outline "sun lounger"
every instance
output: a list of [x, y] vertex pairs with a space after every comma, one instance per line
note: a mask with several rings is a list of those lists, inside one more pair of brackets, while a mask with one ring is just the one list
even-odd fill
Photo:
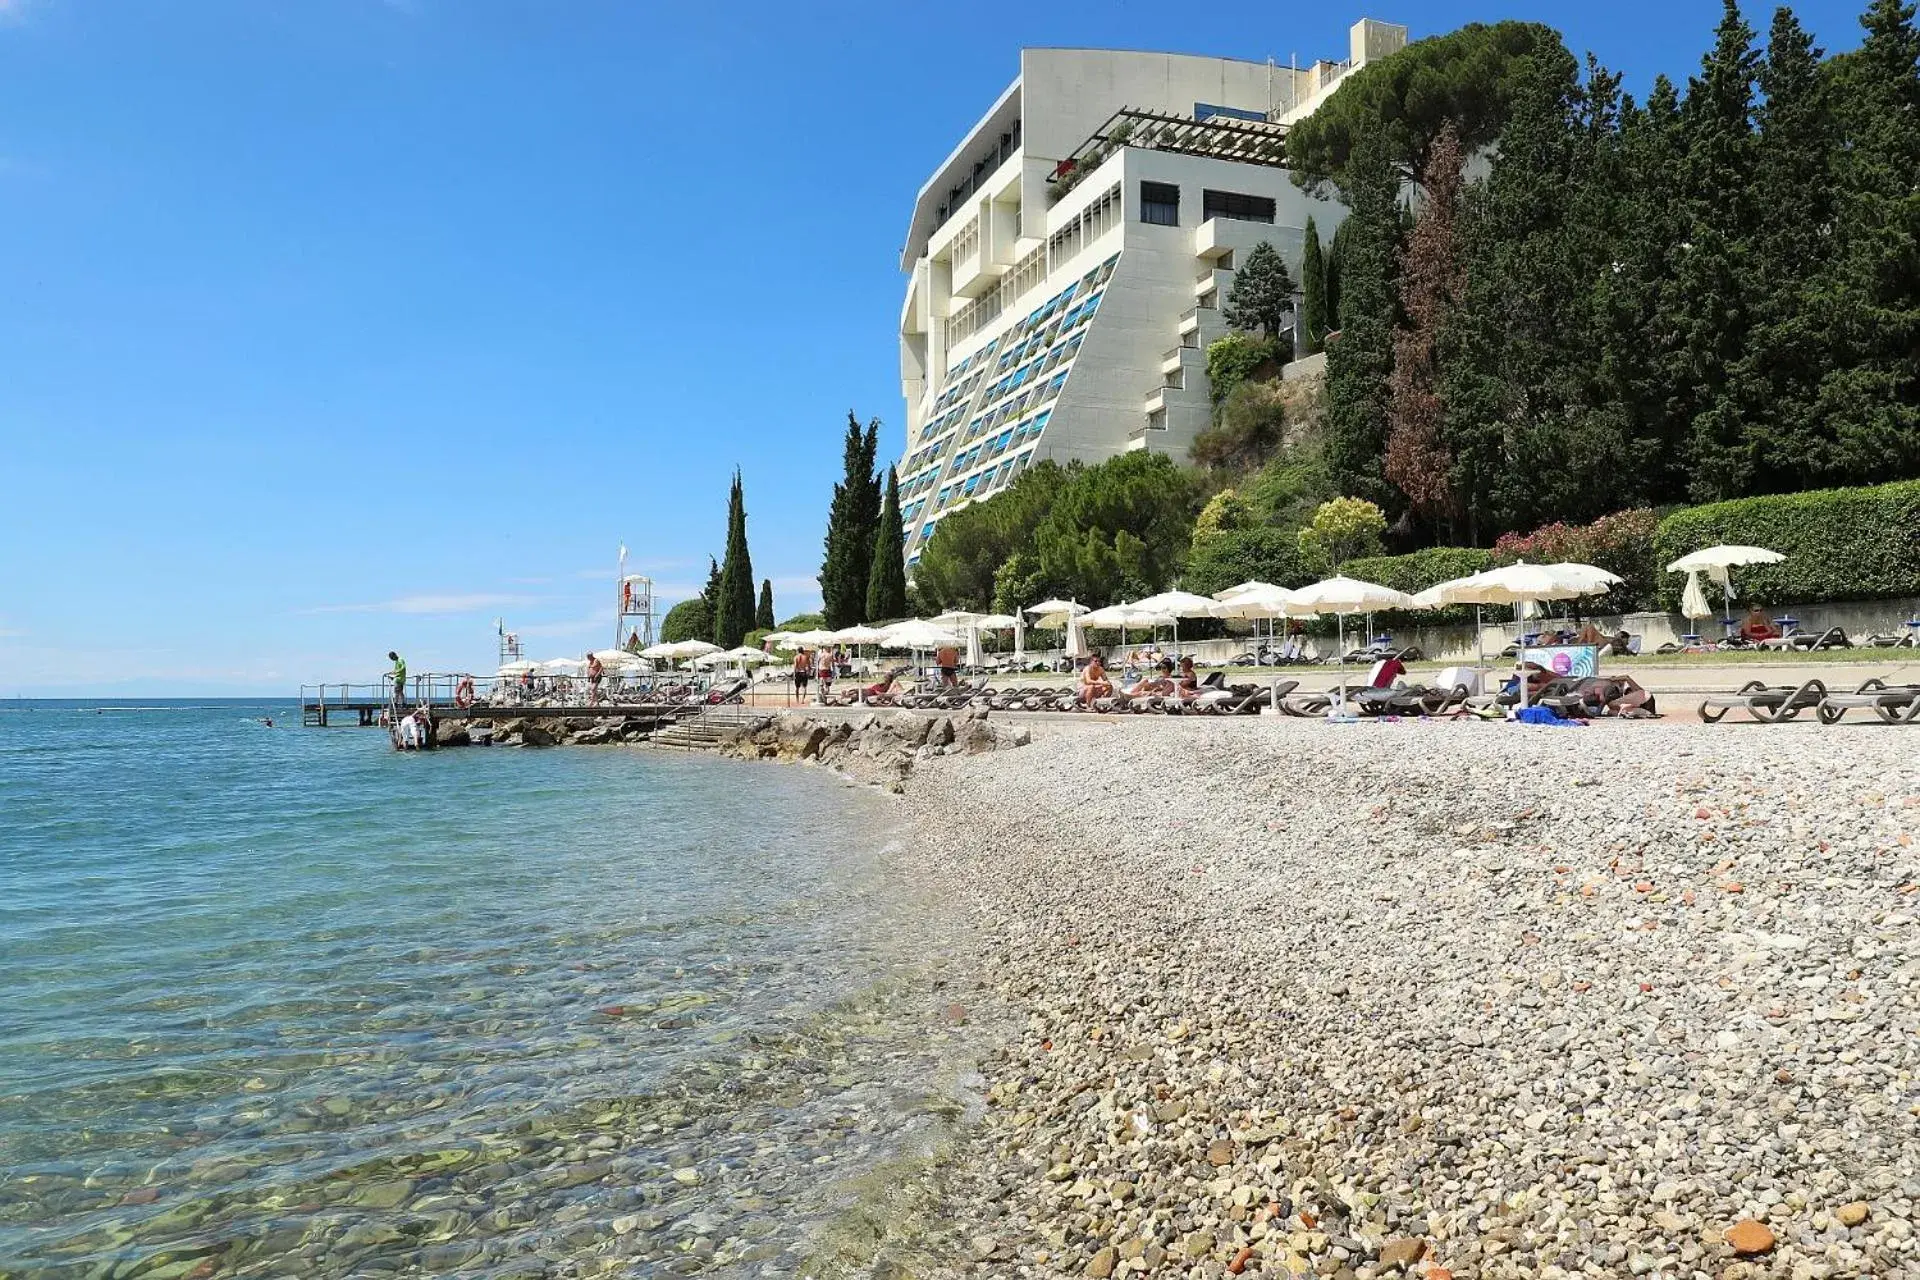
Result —
[[1812, 679], [1799, 686], [1770, 686], [1759, 680], [1749, 681], [1734, 693], [1711, 695], [1700, 703], [1699, 714], [1705, 723], [1718, 723], [1731, 709], [1745, 709], [1757, 722], [1770, 723], [1791, 720], [1804, 710], [1818, 706], [1828, 694], [1821, 680]]
[[1920, 685], [1889, 685], [1876, 677], [1863, 682], [1853, 693], [1830, 693], [1818, 703], [1817, 714], [1823, 724], [1839, 723], [1849, 709], [1869, 709], [1887, 724], [1910, 724], [1920, 720]]
[[1798, 632], [1761, 641], [1757, 647], [1772, 650], [1807, 652], [1837, 648], [1850, 648], [1854, 646], [1842, 628], [1836, 626], [1819, 633]]

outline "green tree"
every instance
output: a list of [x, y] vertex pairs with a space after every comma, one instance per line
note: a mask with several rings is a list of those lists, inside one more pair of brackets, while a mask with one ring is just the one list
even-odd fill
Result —
[[1388, 502], [1391, 491], [1382, 474], [1382, 456], [1387, 437], [1393, 356], [1393, 335], [1398, 317], [1397, 280], [1401, 222], [1397, 183], [1383, 139], [1369, 134], [1360, 140], [1346, 166], [1351, 214], [1341, 230], [1349, 234], [1341, 261], [1341, 336], [1328, 350], [1326, 459], [1338, 486], [1344, 491]]
[[850, 410], [843, 447], [844, 479], [835, 486], [830, 508], [820, 580], [824, 614], [829, 628], [838, 629], [860, 623], [864, 611], [881, 496], [875, 465], [879, 422], [874, 418], [863, 432], [856, 416]]
[[1243, 331], [1261, 333], [1271, 344], [1291, 322], [1293, 283], [1284, 261], [1272, 244], [1262, 241], [1253, 246], [1235, 272], [1222, 313], [1227, 323]]
[[1343, 322], [1342, 297], [1342, 279], [1347, 249], [1351, 236], [1349, 228], [1350, 219], [1343, 219], [1329, 243], [1326, 264], [1327, 319], [1329, 333], [1339, 330]]
[[1857, 484], [1868, 479], [1920, 476], [1920, 184], [1920, 34], [1915, 27], [1915, 6], [1902, 0], [1872, 0], [1860, 21], [1866, 33], [1859, 49], [1834, 61], [1835, 102], [1844, 141], [1834, 160], [1838, 198], [1833, 267], [1821, 284], [1819, 308], [1835, 338], [1836, 352], [1820, 382], [1812, 416], [1831, 437], [1831, 478]]
[[1754, 91], [1759, 59], [1752, 28], [1743, 20], [1735, 0], [1726, 0], [1714, 47], [1704, 58], [1700, 74], [1691, 80], [1681, 116], [1687, 148], [1681, 169], [1688, 230], [1680, 259], [1677, 317], [1691, 375], [1692, 411], [1688, 460], [1691, 496], [1702, 502], [1738, 496], [1750, 488], [1755, 464], [1740, 407], [1728, 384], [1728, 375], [1746, 350], [1753, 301], [1746, 264], [1752, 252], [1757, 220], [1752, 179], [1755, 164]]
[[1777, 9], [1758, 76], [1759, 95], [1752, 177], [1756, 225], [1748, 271], [1753, 320], [1745, 349], [1728, 374], [1729, 396], [1741, 416], [1753, 472], [1750, 488], [1763, 492], [1789, 491], [1837, 474], [1833, 438], [1814, 415], [1814, 403], [1822, 373], [1835, 358], [1831, 329], [1821, 307], [1821, 285], [1831, 274], [1835, 236], [1808, 230], [1834, 226], [1837, 198], [1833, 160], [1841, 151], [1841, 137], [1831, 99], [1831, 77], [1821, 69], [1821, 53], [1788, 8]]
[[1469, 154], [1496, 140], [1507, 115], [1517, 63], [1541, 49], [1560, 47], [1559, 34], [1542, 24], [1504, 21], [1489, 25], [1472, 23], [1448, 34], [1427, 38], [1355, 71], [1321, 107], [1291, 127], [1287, 137], [1287, 161], [1295, 182], [1310, 191], [1336, 186], [1351, 199], [1354, 183], [1374, 180], [1370, 173], [1357, 177], [1350, 171], [1354, 157], [1366, 142], [1383, 147], [1382, 159], [1402, 176], [1424, 187], [1431, 148], [1443, 129], [1451, 124]]
[[755, 629], [765, 632], [776, 628], [773, 595], [770, 579], [762, 579], [755, 619]]
[[710, 556], [710, 569], [708, 578], [702, 592], [701, 598], [705, 607], [706, 631], [695, 638], [713, 642], [714, 638], [714, 625], [717, 619], [720, 606], [722, 586], [722, 574], [718, 562]]
[[1622, 412], [1603, 394], [1599, 297], [1634, 266], [1614, 258], [1619, 206], [1617, 77], [1590, 63], [1584, 90], [1572, 54], [1545, 50], [1520, 69], [1507, 125], [1490, 175], [1468, 195], [1462, 229], [1466, 284], [1453, 317], [1440, 336], [1442, 437], [1451, 458], [1450, 482], [1466, 540], [1482, 546], [1497, 534], [1572, 510], [1611, 509], [1644, 469], [1629, 461]]
[[1050, 593], [1097, 606], [1166, 589], [1186, 561], [1198, 493], [1195, 477], [1161, 454], [1132, 450], [1095, 466], [1072, 465], [1066, 470], [1060, 490], [1033, 533], [1032, 544], [1039, 569], [1035, 581]]
[[747, 541], [743, 486], [740, 472], [736, 469], [730, 493], [727, 537], [725, 558], [721, 567], [714, 621], [714, 643], [728, 649], [738, 647], [755, 624], [755, 602], [751, 560]]
[[1302, 260], [1302, 289], [1301, 322], [1306, 349], [1310, 355], [1322, 350], [1330, 322], [1327, 262], [1314, 220], [1310, 214], [1305, 225]]
[[1273, 341], [1242, 332], [1229, 333], [1209, 344], [1206, 349], [1206, 366], [1210, 397], [1217, 420], [1221, 406], [1241, 384], [1254, 376], [1261, 367], [1275, 360], [1278, 353], [1277, 346]]
[[1381, 510], [1376, 504], [1360, 498], [1342, 497], [1323, 503], [1315, 512], [1311, 523], [1296, 534], [1299, 549], [1309, 562], [1337, 575], [1346, 561], [1357, 557], [1379, 554], [1387, 523]]
[[904, 537], [901, 518], [897, 473], [890, 467], [887, 474], [887, 484], [875, 534], [865, 606], [866, 620], [876, 622], [907, 617], [907, 588], [904, 559]]
[[1317, 578], [1300, 551], [1296, 530], [1262, 526], [1226, 532], [1194, 542], [1182, 578], [1183, 589], [1204, 595], [1247, 581], [1261, 581], [1291, 589], [1303, 586]]
[[1019, 551], [1031, 552], [1034, 534], [1066, 482], [1066, 471], [1051, 461], [1043, 461], [1026, 469], [990, 501], [976, 503], [944, 516], [923, 547], [914, 571], [914, 587], [926, 612], [935, 613], [951, 609], [985, 611], [993, 607], [998, 569]]
[[688, 640], [710, 641], [713, 631], [712, 617], [706, 599], [702, 596], [697, 596], [674, 605], [662, 620], [660, 635], [661, 643], [677, 643]]

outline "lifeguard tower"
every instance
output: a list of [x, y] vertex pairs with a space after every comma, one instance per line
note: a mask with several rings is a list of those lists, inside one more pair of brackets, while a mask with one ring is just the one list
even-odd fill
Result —
[[498, 665], [502, 667], [511, 662], [516, 662], [522, 659], [522, 649], [520, 635], [504, 630], [504, 619], [496, 618], [496, 630], [498, 638]]
[[636, 654], [654, 643], [654, 584], [649, 576], [621, 572], [619, 579], [615, 647]]

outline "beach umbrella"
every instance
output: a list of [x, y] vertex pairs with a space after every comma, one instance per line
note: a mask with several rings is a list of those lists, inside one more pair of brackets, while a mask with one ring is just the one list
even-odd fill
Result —
[[1073, 619], [1079, 627], [1118, 628], [1121, 632], [1121, 644], [1125, 645], [1127, 628], [1156, 628], [1160, 625], [1175, 625], [1174, 615], [1142, 609], [1138, 604], [1123, 603], [1088, 612]]
[[961, 642], [959, 637], [952, 632], [925, 620], [913, 619], [881, 629], [885, 638], [879, 642], [883, 648], [927, 650], [950, 646], [957, 647]]
[[[1691, 553], [1667, 564], [1668, 572], [1705, 573], [1722, 588], [1729, 616], [1734, 597], [1729, 569], [1742, 566], [1779, 563], [1786, 558], [1782, 553], [1761, 547], [1745, 545], [1719, 545]], [[1710, 613], [1690, 616], [1710, 617]]]
[[[1566, 563], [1539, 565], [1522, 562], [1474, 574], [1453, 590], [1459, 601], [1480, 604], [1510, 604], [1516, 606], [1550, 600], [1575, 598], [1604, 592], [1623, 580], [1608, 571], [1589, 565]], [[1527, 706], [1527, 689], [1525, 636], [1522, 632], [1518, 660], [1520, 671], [1520, 707]]]
[[1225, 601], [1242, 594], [1259, 591], [1278, 590], [1283, 589], [1271, 584], [1255, 580], [1249, 580], [1213, 594], [1212, 598], [1217, 601]]
[[742, 667], [776, 661], [760, 649], [745, 645], [732, 649], [702, 655], [694, 659], [694, 665], [704, 667], [715, 667], [725, 665], [737, 665]]
[[831, 633], [831, 643], [859, 645], [880, 644], [886, 637], [885, 631], [881, 628], [864, 625], [854, 625]]
[[1022, 612], [1032, 619], [1035, 625], [1052, 628], [1065, 626], [1069, 617], [1086, 613], [1089, 608], [1076, 602], [1052, 599], [1026, 608]]
[[645, 659], [673, 660], [677, 644], [662, 642], [653, 645], [641, 650], [638, 656]]
[[822, 645], [834, 643], [834, 632], [826, 629], [817, 628], [797, 633], [792, 638], [794, 645], [788, 647], [817, 647]]
[[1681, 613], [1690, 620], [1699, 620], [1712, 617], [1714, 611], [1704, 592], [1700, 571], [1696, 570], [1688, 572], [1686, 585], [1681, 598]]
[[1089, 657], [1089, 651], [1081, 624], [1082, 612], [1070, 612], [1065, 615], [1065, 627], [1066, 631], [1064, 653], [1068, 659], [1077, 661]]
[[1219, 602], [1209, 597], [1178, 590], [1169, 590], [1135, 602], [1135, 607], [1148, 612], [1171, 616], [1176, 652], [1179, 647], [1178, 622], [1180, 618], [1209, 618], [1218, 616]]
[[980, 628], [976, 625], [971, 625], [966, 630], [966, 646], [965, 663], [970, 668], [978, 668], [984, 665], [984, 658], [981, 648], [979, 634]]
[[1316, 613], [1334, 613], [1337, 617], [1337, 635], [1340, 695], [1337, 702], [1340, 712], [1344, 715], [1344, 615], [1384, 609], [1404, 609], [1414, 607], [1411, 597], [1393, 588], [1338, 575], [1312, 584], [1294, 593], [1286, 606], [1289, 611], [1310, 611]]
[[985, 615], [963, 610], [951, 610], [928, 619], [933, 625], [959, 629], [976, 622]]
[[501, 665], [496, 672], [496, 678], [516, 678], [522, 675], [534, 673], [538, 670], [538, 664], [524, 660], [516, 660]]

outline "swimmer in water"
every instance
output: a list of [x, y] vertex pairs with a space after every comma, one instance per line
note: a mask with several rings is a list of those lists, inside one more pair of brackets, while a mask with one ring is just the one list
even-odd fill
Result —
[[273, 722], [271, 717], [263, 717], [261, 723], [266, 727], [273, 727]]

